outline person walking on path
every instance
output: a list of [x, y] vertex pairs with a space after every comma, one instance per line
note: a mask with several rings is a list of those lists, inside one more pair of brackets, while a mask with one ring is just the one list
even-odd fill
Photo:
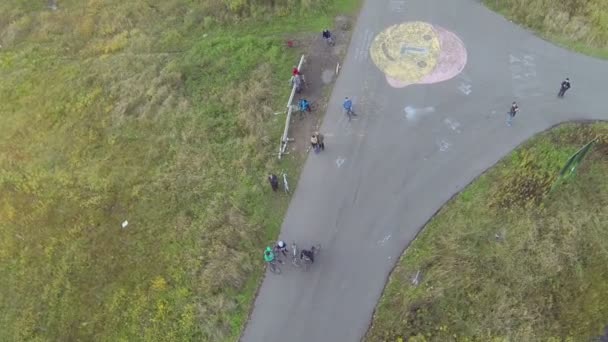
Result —
[[271, 186], [272, 190], [276, 192], [278, 190], [279, 186], [278, 177], [274, 174], [270, 173], [268, 177], [268, 180]]
[[559, 98], [563, 98], [565, 94], [565, 93], [571, 86], [569, 78], [566, 78], [561, 84], [560, 89], [558, 95]]
[[519, 108], [516, 102], [514, 101], [508, 113], [507, 121], [507, 125], [509, 126], [513, 125], [512, 124], [513, 119], [519, 110]]
[[310, 139], [311, 145], [314, 151], [317, 152], [318, 150], [318, 140], [316, 135], [314, 134], [313, 134]]
[[353, 110], [353, 105], [352, 100], [347, 97], [345, 97], [345, 99], [343, 103], [343, 107], [347, 116], [349, 120], [350, 122], [352, 118], [352, 117], [356, 115]]
[[324, 135], [317, 131], [313, 134], [316, 135], [317, 139], [317, 147], [319, 151], [324, 151]]

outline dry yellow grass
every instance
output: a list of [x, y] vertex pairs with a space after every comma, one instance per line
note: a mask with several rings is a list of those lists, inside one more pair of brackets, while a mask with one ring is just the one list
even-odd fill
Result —
[[[272, 113], [283, 106], [288, 93], [284, 77], [298, 56], [284, 47], [283, 33], [322, 29], [337, 11], [355, 3], [349, 0], [332, 1], [318, 0], [294, 1], [227, 1], [59, 0], [56, 12], [46, 8], [46, 1], [0, 0], [0, 130], [0, 306], [0, 341], [146, 341], [233, 340], [239, 334], [263, 270], [262, 247], [276, 235], [287, 200], [277, 200], [265, 181], [266, 172], [276, 169], [276, 145], [283, 127]], [[280, 165], [295, 177], [295, 164]], [[130, 224], [121, 229], [124, 219]]]
[[608, 1], [602, 0], [503, 0], [483, 0], [487, 5], [501, 12], [514, 21], [536, 30], [539, 34], [578, 51], [603, 58], [608, 58]]

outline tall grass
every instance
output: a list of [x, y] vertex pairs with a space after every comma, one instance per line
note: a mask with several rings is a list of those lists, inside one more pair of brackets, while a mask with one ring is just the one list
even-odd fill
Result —
[[515, 21], [535, 30], [544, 36], [557, 42], [570, 47], [578, 51], [599, 57], [608, 58], [608, 2], [604, 0], [502, 0], [483, 0], [487, 5], [503, 13]]
[[[603, 123], [590, 126], [566, 125], [535, 138], [506, 158], [468, 187], [438, 213], [407, 250], [391, 276], [378, 307], [366, 340], [373, 341], [396, 341], [400, 339], [414, 341], [588, 341], [601, 335], [608, 324], [608, 273], [604, 271], [608, 260], [608, 232], [606, 228], [608, 213], [608, 124]], [[570, 155], [596, 136], [602, 137], [578, 170], [578, 174], [552, 191], [544, 185], [547, 178], [553, 180]], [[418, 285], [411, 281], [419, 271]]]
[[[272, 113], [283, 105], [288, 91], [283, 85], [296, 56], [284, 48], [283, 36], [265, 28], [268, 22], [289, 24], [288, 32], [321, 28], [338, 11], [352, 5], [353, 1], [341, 1], [339, 7], [329, 0], [283, 1], [183, 1], [58, 0], [58, 11], [47, 10], [45, 1], [0, 1], [0, 151], [0, 340], [5, 341], [137, 341], [230, 340], [239, 335], [263, 269], [260, 250], [277, 233], [287, 199], [278, 199], [268, 191], [264, 174], [277, 168], [274, 155], [281, 128]], [[295, 176], [293, 163], [279, 166]]]

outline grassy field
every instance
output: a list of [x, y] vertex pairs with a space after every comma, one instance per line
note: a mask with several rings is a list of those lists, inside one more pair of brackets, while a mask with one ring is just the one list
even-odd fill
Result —
[[500, 12], [510, 19], [536, 31], [542, 36], [564, 46], [583, 53], [601, 58], [608, 59], [608, 1], [604, 0], [483, 0], [483, 2], [491, 8]]
[[[534, 138], [515, 151], [478, 179], [452, 200], [434, 217], [407, 250], [392, 274], [378, 307], [367, 337], [369, 341], [587, 341], [602, 334], [608, 323], [608, 271], [608, 178], [608, 123], [590, 125], [566, 124]], [[601, 138], [575, 175], [551, 190], [558, 173], [571, 154], [596, 136]], [[418, 286], [413, 280], [418, 272]]]
[[[331, 24], [334, 14], [353, 10], [357, 0], [292, 0], [284, 1], [202, 0], [132, 1], [106, 0], [58, 0], [58, 11], [48, 10], [46, 1], [2, 0], [0, 9], [0, 234], [0, 341], [210, 341], [235, 340], [243, 325], [263, 270], [261, 248], [277, 234], [288, 201], [269, 192], [265, 173], [284, 169], [296, 180], [298, 161], [277, 165], [275, 158], [284, 117], [271, 114], [283, 107], [289, 90], [284, 86], [298, 55], [284, 46], [291, 33], [315, 31]], [[124, 219], [130, 224], [121, 229]]]

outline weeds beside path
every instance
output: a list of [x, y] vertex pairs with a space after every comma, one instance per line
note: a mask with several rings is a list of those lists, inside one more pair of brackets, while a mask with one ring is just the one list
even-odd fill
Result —
[[601, 58], [608, 59], [608, 1], [602, 0], [573, 0], [569, 1], [557, 0], [529, 0], [525, 1], [517, 0], [482, 0], [487, 6], [503, 14], [508, 18], [539, 33], [541, 36], [561, 45], [582, 53]]
[[[599, 123], [591, 125], [566, 124], [532, 139], [480, 177], [444, 207], [428, 224], [407, 250], [393, 272], [379, 304], [367, 337], [367, 341], [396, 341], [400, 339], [412, 341], [559, 341], [563, 340], [584, 341], [601, 335], [608, 324], [608, 274], [605, 270], [608, 259], [608, 180], [608, 123]], [[570, 155], [596, 136], [601, 137], [580, 168], [576, 176], [550, 192], [555, 177]]]

